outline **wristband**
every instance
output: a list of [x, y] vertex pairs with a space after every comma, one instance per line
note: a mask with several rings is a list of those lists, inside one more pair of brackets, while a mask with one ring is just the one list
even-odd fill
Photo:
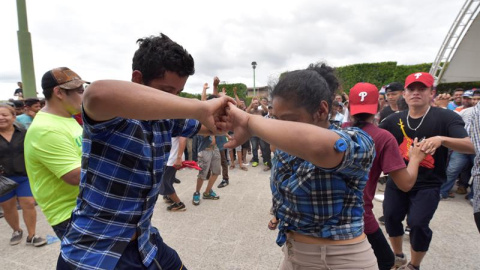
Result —
[[334, 149], [338, 152], [345, 152], [347, 148], [347, 144], [345, 140], [343, 138], [339, 138], [335, 143], [334, 145]]

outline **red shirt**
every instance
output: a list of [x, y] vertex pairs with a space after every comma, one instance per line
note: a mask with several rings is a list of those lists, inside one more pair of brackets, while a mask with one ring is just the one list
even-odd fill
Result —
[[[379, 229], [379, 225], [373, 213], [373, 205], [372, 201], [374, 197], [378, 181], [382, 171], [386, 174], [401, 169], [406, 168], [406, 165], [401, 155], [396, 139], [391, 133], [372, 124], [367, 124], [361, 129], [371, 136], [375, 144], [376, 155], [369, 173], [369, 178], [366, 184], [363, 197], [364, 203], [364, 221], [365, 227], [364, 232], [367, 234], [371, 234]], [[350, 126], [351, 123], [347, 123], [343, 126]]]

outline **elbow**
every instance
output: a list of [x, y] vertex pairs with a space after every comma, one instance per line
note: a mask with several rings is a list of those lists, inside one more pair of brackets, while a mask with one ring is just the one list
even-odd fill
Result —
[[105, 82], [101, 81], [95, 81], [90, 84], [85, 91], [84, 95], [83, 96], [83, 102], [86, 106], [87, 104], [91, 106], [96, 105], [105, 101], [109, 95], [105, 89], [106, 89], [105, 84]]
[[412, 189], [414, 185], [412, 184], [403, 184], [405, 185], [401, 185], [397, 186], [400, 190], [404, 192], [408, 192]]
[[104, 86], [104, 82], [100, 81], [94, 81], [91, 85], [87, 87], [83, 96], [83, 106], [85, 111], [91, 116], [95, 115], [101, 111], [102, 107], [104, 107], [108, 101], [108, 96], [109, 96], [108, 92]]

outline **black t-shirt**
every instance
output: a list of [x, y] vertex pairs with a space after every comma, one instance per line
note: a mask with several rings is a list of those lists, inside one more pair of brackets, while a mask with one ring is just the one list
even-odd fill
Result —
[[4, 175], [8, 177], [9, 176], [26, 176], [27, 174], [25, 166], [24, 155], [24, 141], [26, 133], [25, 129], [14, 124], [15, 130], [9, 143], [3, 136], [0, 136], [0, 165], [2, 165], [4, 169]]
[[[407, 145], [411, 144], [416, 136], [418, 139], [429, 138], [435, 136], [443, 136], [455, 138], [464, 138], [469, 136], [464, 128], [464, 123], [460, 115], [450, 110], [432, 107], [426, 116], [419, 128], [415, 131], [409, 128], [406, 121], [408, 110], [393, 114], [382, 122], [378, 126], [391, 132], [396, 139], [405, 162], [408, 163], [408, 152]], [[417, 181], [412, 190], [435, 187], [440, 187], [442, 183], [446, 180], [446, 174], [448, 151], [447, 147], [441, 146], [436, 151], [433, 157], [429, 155], [424, 159], [420, 165]], [[420, 124], [422, 117], [417, 119], [409, 118], [410, 127], [415, 128]]]
[[392, 110], [390, 106], [388, 106], [384, 108], [380, 111], [379, 120], [379, 122], [383, 121], [383, 119], [387, 118], [387, 117], [395, 112], [395, 111]]
[[14, 91], [14, 95], [19, 95], [17, 94], [21, 93], [23, 94], [23, 90], [21, 88], [18, 88]]

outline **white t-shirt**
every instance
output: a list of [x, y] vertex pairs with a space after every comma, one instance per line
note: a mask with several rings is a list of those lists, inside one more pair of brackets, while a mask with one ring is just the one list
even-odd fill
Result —
[[[172, 144], [170, 154], [167, 162], [167, 166], [172, 166], [174, 165], [178, 155], [179, 141], [179, 137], [172, 137]], [[182, 162], [184, 159], [184, 155], [182, 152]]]

